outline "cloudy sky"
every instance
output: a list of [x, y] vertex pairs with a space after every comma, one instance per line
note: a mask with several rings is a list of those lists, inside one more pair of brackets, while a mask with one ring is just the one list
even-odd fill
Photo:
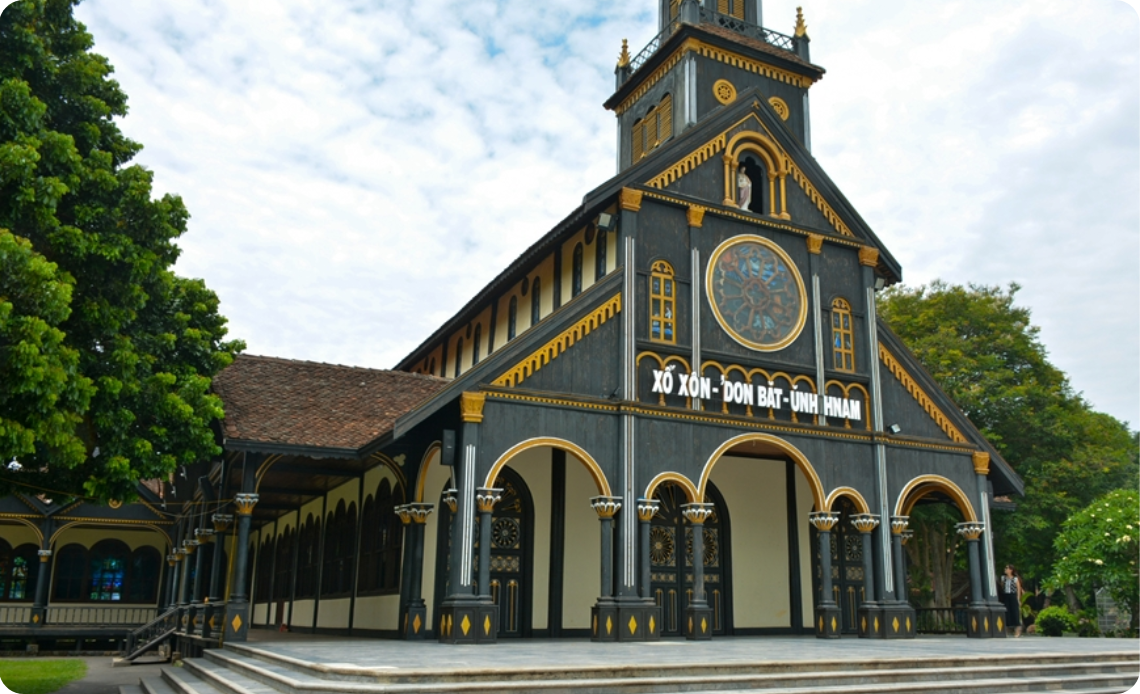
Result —
[[[192, 214], [177, 271], [204, 279], [220, 296], [234, 336], [245, 339], [250, 353], [389, 368], [614, 171], [614, 117], [600, 106], [613, 89], [613, 69], [623, 36], [636, 52], [656, 33], [655, 0], [281, 0], [271, 3], [213, 0], [85, 0], [77, 11], [131, 99], [123, 130], [146, 147], [137, 160], [154, 172], [156, 193], [180, 193]], [[908, 285], [940, 278], [955, 283], [1020, 284], [1019, 303], [1030, 307], [1052, 359], [1097, 408], [1140, 425], [1140, 25], [1135, 9], [1118, 0], [959, 1], [798, 0], [805, 8], [813, 60], [829, 71], [811, 90], [813, 153], [900, 262]], [[767, 0], [763, 9], [765, 26], [791, 34], [797, 0]]]

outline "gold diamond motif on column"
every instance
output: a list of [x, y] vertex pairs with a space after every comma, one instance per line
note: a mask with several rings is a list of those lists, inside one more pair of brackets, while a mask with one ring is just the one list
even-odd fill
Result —
[[704, 618], [702, 618], [701, 623], [702, 633], [705, 633], [707, 630], [707, 620]]
[[892, 622], [893, 632], [897, 633], [899, 629], [899, 621], [896, 616]]
[[976, 632], [977, 630], [977, 624], [976, 617], [971, 618], [972, 630]]
[[873, 623], [874, 627], [874, 631], [877, 632], [879, 631], [879, 622], [877, 616], [876, 616]]
[[465, 614], [461, 623], [461, 629], [464, 636], [468, 634], [471, 624], [469, 616]]
[[906, 621], [906, 628], [908, 633], [910, 632], [911, 628], [911, 620], [909, 616], [907, 616]]
[[484, 629], [485, 635], [489, 635], [489, 633], [491, 626], [491, 621], [489, 615], [485, 615], [484, 624]]
[[412, 624], [413, 624], [414, 633], [418, 634], [419, 631], [422, 625], [422, 622], [419, 614], [417, 614], [414, 619]]
[[33, 616], [33, 621], [34, 623], [38, 623], [40, 620], [40, 616], [37, 614]]
[[655, 617], [651, 615], [650, 617], [649, 626], [649, 630], [650, 634], [655, 633]]
[[608, 636], [612, 633], [613, 624], [611, 616], [607, 616], [606, 623], [606, 632]]
[[216, 622], [216, 615], [212, 615], [208, 623], [208, 624], [211, 629], [212, 630], [216, 630], [217, 627]]
[[824, 631], [824, 620], [822, 614], [819, 618], [819, 631], [822, 632]]
[[1004, 629], [1002, 617], [1001, 619], [1000, 615], [997, 619], [997, 627], [998, 631], [1002, 631]]
[[690, 634], [693, 633], [693, 621], [691, 616], [688, 621], [688, 631]]
[[628, 625], [631, 636], [636, 633], [637, 623], [635, 616], [631, 616], [630, 620]]
[[865, 616], [861, 618], [861, 628], [863, 632], [866, 632], [867, 628], [867, 624]]
[[235, 633], [239, 631], [242, 625], [242, 621], [239, 614], [238, 616], [236, 613], [231, 623], [232, 628]]
[[986, 616], [983, 623], [984, 625], [984, 630], [988, 632], [989, 628], [988, 616]]
[[833, 616], [831, 621], [831, 625], [832, 631], [833, 632], [837, 631], [837, 620], [835, 616]]
[[598, 630], [597, 618], [596, 614], [593, 618], [593, 626], [592, 630], [594, 635], [596, 635]]

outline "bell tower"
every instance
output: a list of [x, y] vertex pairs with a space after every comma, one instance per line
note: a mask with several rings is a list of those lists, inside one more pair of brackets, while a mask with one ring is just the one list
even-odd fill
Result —
[[725, 108], [746, 93], [767, 105], [780, 123], [810, 150], [809, 87], [824, 75], [824, 70], [810, 62], [809, 39], [802, 9], [798, 7], [792, 34], [785, 34], [762, 27], [762, 0], [659, 0], [659, 34], [634, 55], [624, 40], [616, 71], [616, 91], [605, 103], [606, 108], [615, 112], [618, 122], [618, 172], [638, 164], [665, 143]]

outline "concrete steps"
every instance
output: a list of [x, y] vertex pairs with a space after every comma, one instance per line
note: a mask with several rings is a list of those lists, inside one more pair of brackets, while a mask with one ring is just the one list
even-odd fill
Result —
[[236, 643], [223, 649], [206, 651], [204, 658], [185, 660], [183, 667], [166, 667], [160, 677], [144, 678], [138, 687], [122, 688], [122, 694], [401, 694], [414, 692], [476, 694], [677, 694], [684, 692], [765, 692], [769, 694], [980, 694], [1039, 691], [1120, 694], [1135, 685], [1140, 674], [1140, 652], [1067, 655], [1013, 655], [926, 658], [920, 661], [901, 658], [878, 658], [871, 660], [804, 660], [789, 662], [634, 664], [570, 667], [498, 667], [422, 669], [319, 664]]

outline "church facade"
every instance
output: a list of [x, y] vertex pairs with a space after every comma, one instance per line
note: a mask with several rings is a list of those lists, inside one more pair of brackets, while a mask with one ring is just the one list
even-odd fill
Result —
[[191, 641], [242, 640], [251, 627], [476, 643], [531, 636], [573, 636], [615, 641], [778, 633], [894, 639], [914, 637], [917, 617], [908, 600], [904, 545], [910, 511], [919, 503], [947, 503], [958, 511], [972, 569], [968, 636], [1004, 636], [989, 529], [992, 498], [1022, 492], [1022, 482], [875, 313], [876, 291], [901, 280], [901, 267], [810, 155], [809, 90], [825, 73], [812, 63], [802, 15], [792, 36], [761, 28], [760, 0], [660, 0], [660, 34], [635, 56], [623, 46], [614, 93], [605, 104], [618, 120], [618, 175], [598, 187], [390, 372], [241, 355], [214, 383], [228, 413], [219, 433], [226, 455], [143, 493], [143, 501], [116, 509], [63, 509], [35, 500], [4, 499], [0, 550], [38, 565], [38, 575], [21, 594], [29, 620], [57, 605], [109, 602], [91, 588], [104, 578], [108, 541], [120, 542], [122, 607], [128, 595]]

